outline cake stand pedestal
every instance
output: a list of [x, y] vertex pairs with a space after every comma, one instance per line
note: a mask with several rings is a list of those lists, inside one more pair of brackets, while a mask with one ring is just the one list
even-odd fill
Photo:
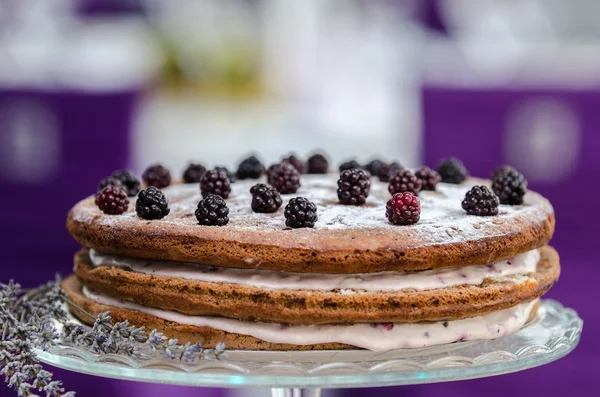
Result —
[[580, 338], [583, 323], [576, 312], [553, 300], [543, 300], [535, 320], [518, 332], [495, 340], [462, 342], [419, 349], [405, 349], [383, 352], [374, 352], [363, 350], [297, 352], [227, 351], [226, 357], [189, 364], [161, 357], [146, 356], [137, 358], [109, 354], [99, 355], [75, 346], [59, 344], [48, 351], [36, 351], [39, 359], [48, 364], [73, 371], [111, 378], [178, 385], [238, 388], [253, 387], [272, 388], [272, 397], [297, 397], [320, 396], [320, 388], [350, 388], [418, 384], [478, 378], [514, 372], [546, 364], [565, 356], [575, 348]]

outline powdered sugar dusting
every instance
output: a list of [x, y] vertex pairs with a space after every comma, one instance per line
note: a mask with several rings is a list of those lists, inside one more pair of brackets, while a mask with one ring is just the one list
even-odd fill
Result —
[[[256, 183], [265, 183], [264, 180], [243, 180], [232, 184], [232, 193], [226, 201], [230, 211], [229, 224], [221, 228], [243, 232], [261, 231], [266, 232], [285, 230], [284, 207], [291, 198], [299, 196], [305, 197], [316, 204], [319, 218], [313, 229], [297, 229], [293, 231], [298, 236], [318, 234], [320, 230], [363, 230], [367, 234], [375, 236], [379, 233], [408, 232], [424, 244], [460, 242], [499, 235], [506, 232], [499, 224], [526, 225], [543, 222], [553, 211], [549, 202], [534, 192], [527, 192], [524, 205], [516, 206], [500, 205], [498, 216], [490, 217], [469, 216], [460, 206], [467, 191], [475, 184], [489, 184], [489, 181], [473, 179], [459, 185], [440, 183], [435, 191], [422, 191], [419, 196], [421, 203], [421, 219], [417, 224], [409, 226], [398, 226], [390, 224], [385, 217], [385, 205], [391, 196], [387, 189], [387, 184], [374, 179], [365, 206], [348, 206], [339, 204], [336, 193], [338, 174], [323, 175], [303, 175], [301, 187], [296, 194], [282, 195], [283, 205], [275, 214], [260, 214], [252, 212], [250, 189]], [[134, 224], [141, 225], [150, 230], [154, 227], [182, 226], [207, 229], [198, 225], [194, 213], [201, 196], [198, 184], [181, 184], [167, 187], [163, 190], [170, 203], [171, 213], [160, 221], [145, 221], [135, 214], [135, 198], [131, 199], [129, 210], [125, 214], [116, 216], [105, 215], [92, 203], [94, 199], [90, 198], [77, 205], [73, 213], [73, 219], [78, 222], [93, 222], [114, 227], [127, 227]]]

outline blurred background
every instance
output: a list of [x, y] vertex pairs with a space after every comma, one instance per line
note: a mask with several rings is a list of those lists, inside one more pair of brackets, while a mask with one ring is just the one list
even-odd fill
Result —
[[[587, 325], [579, 348], [567, 358], [541, 368], [495, 378], [443, 384], [377, 389], [378, 396], [526, 395], [531, 396], [593, 395], [598, 373], [600, 318], [597, 314], [597, 282], [600, 272], [595, 254], [600, 218], [596, 203], [600, 169], [600, 3], [594, 0], [523, 0], [517, 1], [463, 0], [0, 0], [0, 282], [13, 278], [30, 287], [72, 270], [71, 258], [77, 247], [64, 228], [66, 213], [75, 202], [95, 191], [98, 181], [116, 169], [129, 167], [139, 174], [149, 163], [162, 162], [177, 176], [191, 159], [207, 166], [223, 165], [231, 167], [252, 151], [268, 164], [291, 152], [305, 158], [315, 149], [325, 150], [334, 166], [353, 157], [363, 162], [376, 157], [399, 161], [407, 166], [434, 165], [449, 154], [461, 158], [473, 175], [486, 176], [499, 164], [510, 163], [528, 178], [531, 188], [550, 198], [557, 212], [557, 229], [553, 243], [562, 255], [562, 279], [548, 295], [578, 310]], [[56, 370], [66, 387], [84, 396], [161, 396], [171, 392], [181, 396], [259, 396], [265, 391], [233, 391], [163, 386], [102, 379]], [[326, 396], [365, 396], [374, 390], [327, 390]], [[1, 396], [11, 393], [0, 384]]]

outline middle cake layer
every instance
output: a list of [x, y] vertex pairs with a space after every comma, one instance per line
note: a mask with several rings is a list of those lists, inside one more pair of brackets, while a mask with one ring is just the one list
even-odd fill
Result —
[[75, 256], [75, 274], [84, 284], [108, 295], [147, 306], [194, 315], [217, 315], [244, 320], [270, 321], [294, 324], [317, 324], [384, 321], [397, 322], [432, 321], [458, 319], [500, 310], [540, 296], [548, 290], [558, 278], [560, 270], [558, 256], [552, 248], [544, 247], [492, 265], [481, 265], [435, 271], [411, 272], [384, 272], [372, 274], [340, 275], [303, 275], [279, 272], [226, 269], [195, 265], [157, 262], [104, 255], [83, 250]]

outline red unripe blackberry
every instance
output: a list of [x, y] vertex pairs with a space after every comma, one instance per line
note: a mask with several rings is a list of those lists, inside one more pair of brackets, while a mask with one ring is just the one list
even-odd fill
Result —
[[109, 185], [103, 188], [97, 195], [95, 201], [96, 205], [106, 214], [113, 215], [119, 215], [123, 213], [128, 209], [129, 201], [124, 190], [118, 187], [112, 186]]
[[417, 223], [420, 218], [420, 201], [413, 193], [407, 192], [394, 194], [393, 196], [386, 204], [386, 216], [390, 223], [397, 225], [408, 225]]

